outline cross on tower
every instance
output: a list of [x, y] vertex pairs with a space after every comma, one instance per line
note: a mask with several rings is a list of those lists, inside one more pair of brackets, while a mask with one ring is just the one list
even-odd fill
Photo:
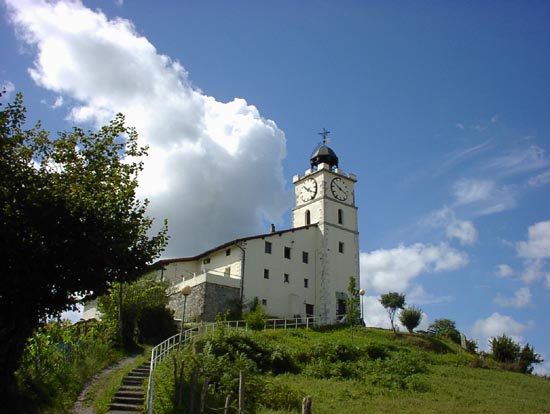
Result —
[[324, 145], [329, 141], [330, 141], [327, 137], [330, 132], [324, 128], [323, 128], [322, 132], [318, 133], [320, 135], [323, 137], [323, 145]]

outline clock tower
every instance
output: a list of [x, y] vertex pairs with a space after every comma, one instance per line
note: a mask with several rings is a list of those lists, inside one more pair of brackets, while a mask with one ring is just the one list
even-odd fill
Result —
[[355, 277], [357, 290], [359, 287], [359, 237], [357, 217], [357, 208], [355, 204], [355, 186], [357, 179], [356, 175], [346, 173], [339, 168], [338, 158], [333, 150], [326, 145], [326, 135], [329, 131], [323, 131], [323, 143], [315, 150], [310, 159], [311, 168], [305, 171], [304, 175], [294, 176], [293, 181], [295, 188], [296, 204], [293, 210], [292, 221], [292, 228], [314, 225], [317, 227], [316, 250], [315, 300], [316, 314], [321, 316], [321, 323], [331, 323], [344, 315], [350, 277]]

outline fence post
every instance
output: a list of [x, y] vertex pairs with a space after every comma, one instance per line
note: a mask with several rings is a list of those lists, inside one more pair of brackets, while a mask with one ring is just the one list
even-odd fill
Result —
[[312, 414], [312, 401], [311, 396], [307, 396], [303, 398], [302, 403], [302, 414]]
[[228, 394], [226, 398], [224, 409], [224, 414], [229, 414], [230, 412], [232, 398], [230, 394]]
[[239, 378], [239, 414], [245, 414], [245, 373], [242, 371], [240, 371]]

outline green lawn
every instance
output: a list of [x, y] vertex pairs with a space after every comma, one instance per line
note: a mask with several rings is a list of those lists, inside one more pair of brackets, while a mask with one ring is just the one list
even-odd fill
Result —
[[[296, 401], [307, 395], [312, 396], [314, 414], [417, 413], [511, 413], [550, 413], [550, 380], [526, 374], [503, 371], [489, 358], [484, 365], [491, 368], [474, 368], [477, 357], [460, 349], [456, 344], [427, 335], [402, 333], [398, 336], [387, 330], [368, 328], [355, 328], [352, 336], [350, 328], [323, 331], [301, 330], [251, 332], [236, 334], [227, 331], [224, 339], [219, 337], [208, 345], [208, 340], [204, 340], [200, 348], [208, 350], [214, 358], [222, 358], [221, 368], [236, 364], [252, 367], [251, 378], [257, 385], [247, 393], [258, 401], [257, 414], [294, 413], [300, 412]], [[294, 409], [275, 409], [278, 404], [282, 406], [290, 400]], [[217, 390], [219, 396], [232, 391], [220, 386]], [[263, 402], [260, 394], [269, 392], [272, 398]], [[241, 339], [229, 338], [240, 335]]]

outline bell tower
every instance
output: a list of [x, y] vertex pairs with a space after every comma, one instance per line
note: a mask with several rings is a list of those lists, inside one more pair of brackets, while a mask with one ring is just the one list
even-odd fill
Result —
[[353, 174], [349, 174], [339, 169], [339, 159], [333, 150], [326, 145], [329, 131], [322, 130], [323, 141], [310, 157], [310, 167], [302, 176], [298, 175], [293, 178], [295, 189], [296, 204], [293, 210], [292, 221], [293, 228], [311, 225], [317, 226], [316, 259], [316, 307], [323, 323], [331, 323], [345, 313], [345, 301], [348, 295], [347, 291], [350, 277], [356, 278], [356, 285], [359, 289], [359, 237], [357, 215], [357, 208], [355, 204], [355, 185], [358, 178]]

